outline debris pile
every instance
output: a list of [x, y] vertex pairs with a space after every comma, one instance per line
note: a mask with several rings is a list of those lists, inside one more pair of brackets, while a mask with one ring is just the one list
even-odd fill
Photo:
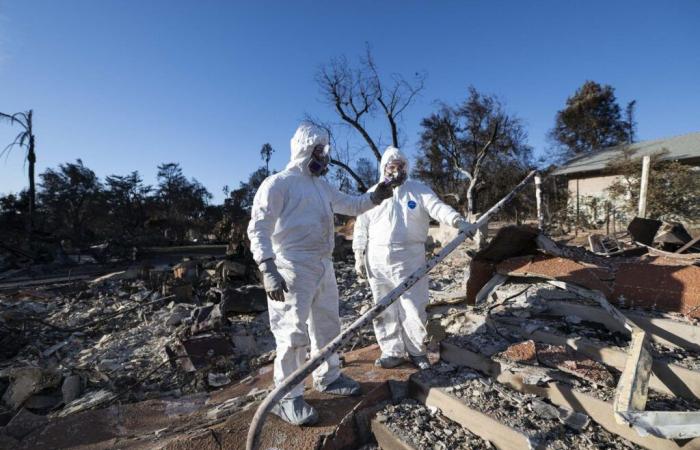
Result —
[[588, 239], [590, 251], [594, 254], [607, 257], [616, 256], [629, 256], [640, 255], [648, 252], [652, 254], [670, 257], [676, 259], [696, 260], [700, 259], [700, 238], [693, 239], [683, 225], [678, 222], [671, 222], [635, 217], [630, 224], [626, 232], [608, 235], [594, 234], [589, 235]]
[[[398, 383], [370, 383], [375, 397], [358, 399], [357, 414], [344, 419], [343, 430], [374, 435], [381, 448], [439, 449], [444, 448], [661, 449], [700, 448], [700, 284], [700, 268], [692, 257], [674, 258], [654, 251], [672, 252], [674, 247], [635, 246], [644, 253], [596, 254], [585, 249], [558, 244], [530, 227], [504, 227], [487, 248], [475, 254], [464, 244], [431, 273], [427, 329], [440, 361], [428, 370], [414, 373], [400, 395], [393, 395]], [[258, 281], [254, 264], [239, 256], [180, 259], [170, 266], [146, 265], [80, 281], [4, 291], [0, 296], [0, 389], [2, 397], [0, 445], [15, 442], [49, 422], [92, 408], [156, 398], [182, 398], [230, 389], [236, 396], [204, 406], [207, 424], [251, 413], [270, 388], [265, 383], [251, 390], [252, 380], [269, 373], [275, 345], [269, 329], [264, 290]], [[352, 259], [335, 261], [342, 327], [346, 327], [372, 306], [368, 282], [356, 279]], [[360, 349], [376, 342], [370, 324], [344, 346], [343, 352]], [[339, 434], [327, 442], [341, 442]]]
[[[270, 331], [265, 292], [260, 283], [252, 258], [236, 255], [223, 257], [180, 258], [156, 265], [147, 262], [115, 272], [53, 283], [53, 278], [28, 288], [15, 288], [17, 277], [7, 277], [0, 293], [0, 427], [27, 421], [21, 418], [37, 416], [36, 427], [23, 426], [21, 431], [14, 432], [14, 439], [20, 439], [51, 417], [62, 417], [116, 402], [131, 402], [154, 398], [176, 397], [221, 388], [242, 379], [274, 359], [274, 339]], [[368, 284], [357, 282], [352, 264], [341, 260], [335, 263], [341, 297], [341, 318], [344, 324], [354, 321], [372, 302]], [[347, 345], [346, 349], [366, 346], [376, 341], [369, 328]]]
[[403, 442], [417, 450], [486, 449], [490, 448], [489, 444], [459, 425], [446, 418], [435, 408], [429, 408], [412, 399], [407, 399], [396, 405], [388, 405], [374, 416], [377, 422], [387, 427]]
[[457, 368], [450, 365], [442, 364], [416, 376], [416, 381], [427, 386], [446, 386], [444, 392], [470, 409], [479, 412], [524, 435], [534, 448], [569, 449], [573, 448], [590, 449], [606, 448], [625, 449], [629, 446], [624, 440], [607, 431], [594, 422], [585, 414], [579, 413], [567, 408], [559, 407], [535, 395], [521, 393], [495, 382], [479, 373], [468, 369]]
[[[486, 414], [483, 423], [506, 425], [511, 431], [511, 439], [499, 442], [500, 437], [463, 425], [502, 448], [518, 448], [516, 440], [532, 447], [561, 448], [624, 448], [638, 446], [646, 448], [700, 448], [700, 351], [699, 342], [700, 268], [691, 261], [650, 254], [602, 257], [580, 248], [561, 246], [532, 228], [506, 227], [500, 231], [488, 248], [474, 255], [467, 285], [467, 303], [430, 307], [430, 326], [441, 336], [441, 360], [460, 367], [451, 380], [435, 368], [432, 373], [414, 375], [427, 405], [454, 407], [447, 395], [461, 400], [474, 417], [475, 412]], [[550, 428], [529, 413], [549, 414], [555, 420], [568, 415], [585, 414], [589, 423], [583, 427], [564, 427], [565, 433], [547, 434]], [[459, 422], [459, 416], [447, 416]]]

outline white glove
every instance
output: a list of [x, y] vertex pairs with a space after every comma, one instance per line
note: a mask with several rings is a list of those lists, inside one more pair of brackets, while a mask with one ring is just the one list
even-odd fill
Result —
[[273, 259], [267, 259], [260, 263], [259, 268], [263, 275], [263, 284], [269, 298], [275, 301], [285, 301], [284, 292], [288, 292], [288, 289], [285, 280], [279, 272]]
[[469, 228], [472, 224], [464, 218], [460, 216], [456, 218], [453, 222], [452, 226], [456, 228], [460, 231], [465, 231], [469, 229]]
[[366, 270], [364, 257], [365, 253], [362, 249], [355, 252], [355, 269], [358, 279], [366, 279]]

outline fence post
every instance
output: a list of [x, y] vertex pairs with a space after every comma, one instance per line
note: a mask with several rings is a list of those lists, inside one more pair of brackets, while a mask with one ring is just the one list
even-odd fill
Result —
[[650, 168], [650, 156], [643, 156], [642, 171], [640, 189], [639, 201], [638, 216], [641, 218], [646, 218], [646, 213], [647, 199], [648, 183]]
[[541, 178], [539, 174], [537, 174], [534, 179], [535, 183], [536, 204], [537, 210], [538, 226], [540, 230], [544, 230], [544, 213], [542, 203], [542, 190], [541, 186], [542, 182]]

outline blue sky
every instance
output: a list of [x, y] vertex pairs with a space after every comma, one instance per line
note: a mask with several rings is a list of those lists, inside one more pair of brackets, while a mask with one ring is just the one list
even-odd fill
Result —
[[[700, 131], [700, 1], [431, 1], [282, 1], [278, 2], [90, 0], [0, 0], [0, 112], [13, 112], [34, 108], [39, 172], [79, 157], [101, 177], [139, 170], [149, 184], [155, 182], [156, 167], [160, 162], [179, 161], [187, 175], [199, 179], [221, 202], [223, 185], [235, 187], [260, 165], [259, 148], [268, 141], [276, 150], [270, 166], [281, 170], [289, 157], [289, 139], [305, 113], [334, 120], [331, 108], [323, 103], [313, 77], [319, 66], [335, 56], [357, 57], [368, 41], [383, 74], [427, 72], [426, 89], [404, 117], [405, 150], [414, 154], [421, 119], [435, 109], [437, 101], [455, 103], [465, 98], [467, 85], [499, 96], [511, 111], [523, 119], [536, 155], [547, 151], [546, 134], [565, 101], [587, 78], [614, 86], [621, 105], [637, 99], [638, 138], [644, 140]], [[0, 161], [0, 192], [18, 191], [27, 185], [22, 151], [16, 151]], [[10, 142], [13, 130], [0, 123], [0, 143]]]

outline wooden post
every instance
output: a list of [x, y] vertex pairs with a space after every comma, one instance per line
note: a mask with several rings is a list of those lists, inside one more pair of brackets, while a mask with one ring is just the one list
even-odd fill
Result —
[[575, 232], [575, 236], [577, 236], [580, 223], [580, 204], [579, 183], [579, 179], [576, 179], [576, 217]]
[[639, 199], [639, 206], [638, 215], [641, 219], [646, 217], [647, 196], [648, 184], [650, 166], [650, 156], [643, 156], [642, 174], [641, 179]]
[[536, 204], [537, 210], [538, 226], [540, 230], [544, 230], [544, 213], [542, 203], [542, 190], [541, 185], [542, 181], [540, 176], [536, 174], [535, 179], [535, 184]]

